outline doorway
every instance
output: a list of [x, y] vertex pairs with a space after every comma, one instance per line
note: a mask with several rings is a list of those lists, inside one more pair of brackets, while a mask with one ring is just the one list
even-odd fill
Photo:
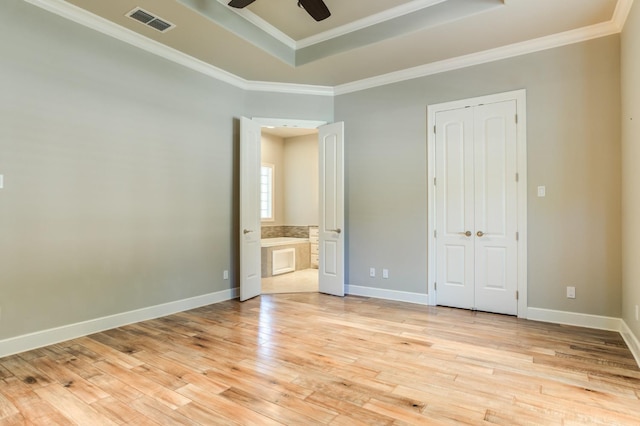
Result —
[[317, 237], [319, 214], [318, 130], [301, 127], [291, 127], [261, 126], [261, 219], [261, 238], [262, 294], [313, 292], [318, 292], [318, 241]]
[[430, 128], [429, 137], [429, 226], [430, 230], [429, 247], [429, 301], [433, 304], [526, 317], [526, 134], [525, 91], [518, 91], [428, 106]]
[[[262, 294], [262, 284], [261, 252], [262, 246], [260, 176], [262, 163], [261, 152], [261, 127], [266, 126], [278, 127], [282, 122], [293, 122], [299, 127], [318, 128], [318, 225], [317, 229], [318, 249], [318, 288], [320, 292], [344, 297], [344, 123], [320, 125], [316, 122], [293, 120], [267, 119], [251, 119], [242, 117], [240, 123], [240, 295], [241, 302]], [[293, 254], [290, 249], [288, 253], [277, 253], [282, 262], [279, 267], [286, 271], [293, 267]]]

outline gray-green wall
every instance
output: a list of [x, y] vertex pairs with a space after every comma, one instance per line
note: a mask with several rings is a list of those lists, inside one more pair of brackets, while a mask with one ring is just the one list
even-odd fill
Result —
[[[339, 96], [335, 106], [336, 120], [345, 122], [347, 192], [348, 284], [426, 294], [427, 284], [427, 105], [519, 89], [527, 89], [528, 127], [528, 306], [534, 307], [617, 317], [621, 315], [620, 67], [618, 35]], [[369, 278], [369, 267], [390, 269], [390, 279]], [[566, 299], [565, 286], [576, 286], [577, 299]], [[547, 198], [536, 198], [537, 185], [547, 186]]]
[[[206, 294], [237, 287], [238, 119], [241, 115], [333, 120], [333, 99], [326, 97], [250, 93], [193, 71], [52, 14], [20, 0], [3, 0], [0, 5], [0, 174], [4, 174], [4, 189], [0, 190], [0, 340]], [[223, 280], [223, 269], [232, 271], [230, 280]]]
[[[621, 251], [620, 38], [615, 36], [331, 98], [319, 96], [244, 91], [192, 71], [51, 14], [20, 0], [4, 0], [0, 5], [0, 172], [6, 179], [0, 195], [0, 340], [38, 331], [233, 288], [237, 285], [238, 116], [346, 121], [347, 283], [424, 294], [427, 287], [427, 255], [426, 108], [429, 104], [524, 88], [528, 98], [529, 270], [529, 306], [617, 317], [621, 315]], [[631, 267], [625, 270], [625, 294], [637, 295], [637, 276]], [[390, 269], [390, 279], [368, 278], [369, 267]], [[576, 285], [577, 299], [563, 297], [566, 285]], [[537, 185], [547, 185], [547, 198], [534, 197]], [[625, 303], [624, 314], [628, 324], [634, 302]], [[224, 268], [233, 272], [230, 281], [221, 279]], [[630, 135], [626, 148], [635, 149]]]
[[637, 163], [640, 158], [640, 6], [636, 1], [627, 20], [622, 36], [622, 154], [623, 162], [622, 166], [623, 210], [622, 232], [623, 238], [623, 293], [622, 316], [626, 323], [638, 339], [640, 339], [640, 322], [636, 317], [636, 311], [640, 305], [640, 170]]

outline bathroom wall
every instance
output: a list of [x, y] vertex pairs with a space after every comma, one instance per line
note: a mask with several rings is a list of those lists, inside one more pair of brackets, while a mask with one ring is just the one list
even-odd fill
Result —
[[284, 184], [285, 196], [285, 219], [287, 225], [318, 225], [319, 178], [318, 161], [318, 135], [315, 131], [313, 134], [285, 139], [284, 150], [284, 158], [285, 180]]
[[274, 164], [274, 212], [275, 216], [273, 221], [263, 221], [263, 238], [284, 236], [299, 237], [308, 237], [308, 225], [317, 225], [318, 219], [318, 150], [317, 131], [312, 134], [286, 139], [266, 133], [262, 133], [262, 162]]

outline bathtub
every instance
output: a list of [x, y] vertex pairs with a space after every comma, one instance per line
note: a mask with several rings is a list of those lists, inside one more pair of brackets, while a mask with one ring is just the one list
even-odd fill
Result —
[[270, 247], [287, 245], [303, 243], [308, 243], [310, 239], [306, 238], [282, 237], [277, 237], [275, 238], [271, 238], [261, 239], [261, 247]]
[[262, 263], [261, 267], [262, 277], [268, 277], [303, 269], [308, 269], [310, 266], [310, 246], [308, 238], [278, 237], [276, 238], [267, 238], [261, 240], [261, 253]]

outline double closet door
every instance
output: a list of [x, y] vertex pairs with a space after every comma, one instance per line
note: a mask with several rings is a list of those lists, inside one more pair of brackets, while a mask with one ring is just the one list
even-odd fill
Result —
[[515, 315], [517, 311], [518, 246], [517, 195], [517, 130], [516, 101], [512, 100], [446, 111], [436, 112], [435, 160], [436, 222], [436, 276], [437, 304], [454, 307]]

